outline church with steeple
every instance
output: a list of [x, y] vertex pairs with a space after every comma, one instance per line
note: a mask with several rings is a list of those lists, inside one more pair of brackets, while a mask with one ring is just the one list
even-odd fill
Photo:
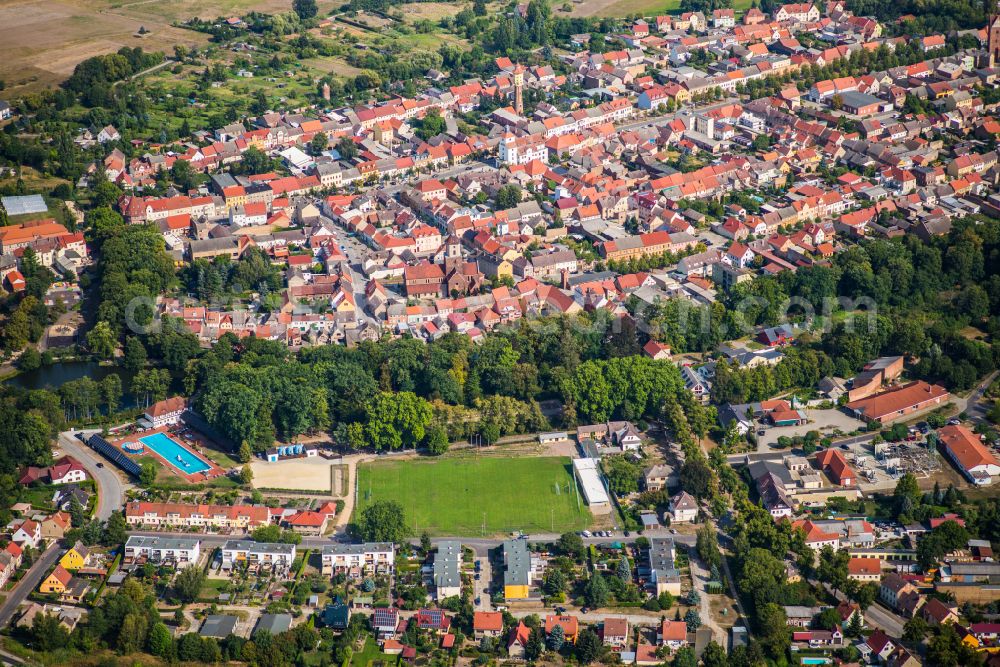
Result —
[[1000, 0], [996, 0], [990, 12], [987, 27], [987, 49], [982, 66], [988, 68], [995, 68], [1000, 62]]

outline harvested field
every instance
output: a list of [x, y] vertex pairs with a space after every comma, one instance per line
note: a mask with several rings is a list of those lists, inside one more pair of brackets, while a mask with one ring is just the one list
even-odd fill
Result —
[[[76, 64], [92, 56], [114, 52], [124, 46], [171, 53], [174, 45], [194, 46], [207, 43], [208, 35], [175, 27], [170, 24], [198, 16], [204, 18], [242, 14], [255, 9], [263, 11], [290, 11], [289, 0], [140, 0], [135, 2], [119, 3], [108, 0], [0, 0], [0, 25], [4, 25], [4, 35], [0, 43], [0, 77], [7, 83], [4, 97], [11, 98], [59, 83], [71, 74]], [[330, 9], [334, 3], [320, 1], [321, 11]], [[150, 33], [143, 36], [136, 34], [142, 26]]]

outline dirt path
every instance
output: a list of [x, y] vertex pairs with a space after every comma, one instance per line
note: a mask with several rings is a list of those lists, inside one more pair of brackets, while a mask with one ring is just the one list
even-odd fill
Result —
[[336, 517], [333, 529], [335, 533], [343, 532], [350, 520], [354, 510], [356, 497], [357, 477], [357, 467], [358, 463], [366, 460], [371, 460], [377, 458], [370, 455], [359, 455], [344, 456], [341, 461], [342, 465], [346, 466], [347, 476], [347, 487], [343, 489], [344, 493], [341, 498], [344, 502], [344, 508]]
[[709, 628], [713, 635], [713, 639], [721, 645], [726, 647], [727, 632], [717, 623], [712, 614], [710, 600], [706, 590], [706, 585], [711, 576], [695, 550], [691, 548], [689, 560], [694, 590], [698, 591], [700, 597], [699, 608], [699, 614], [705, 627]]

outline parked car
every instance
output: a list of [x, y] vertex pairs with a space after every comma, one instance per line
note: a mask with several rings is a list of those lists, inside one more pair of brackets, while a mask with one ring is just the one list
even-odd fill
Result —
[[961, 422], [961, 420], [957, 418], [952, 418], [947, 421], [948, 426], [949, 425], [959, 425]]

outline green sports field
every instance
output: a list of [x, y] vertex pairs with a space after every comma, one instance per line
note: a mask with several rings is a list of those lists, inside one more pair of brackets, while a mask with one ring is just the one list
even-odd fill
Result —
[[378, 499], [397, 500], [405, 509], [407, 523], [415, 536], [427, 531], [431, 535], [477, 536], [501, 534], [519, 530], [530, 533], [580, 530], [590, 525], [591, 515], [583, 502], [572, 474], [571, 460], [566, 457], [476, 458], [471, 456], [427, 461], [379, 462], [360, 465], [358, 471], [357, 512]]

